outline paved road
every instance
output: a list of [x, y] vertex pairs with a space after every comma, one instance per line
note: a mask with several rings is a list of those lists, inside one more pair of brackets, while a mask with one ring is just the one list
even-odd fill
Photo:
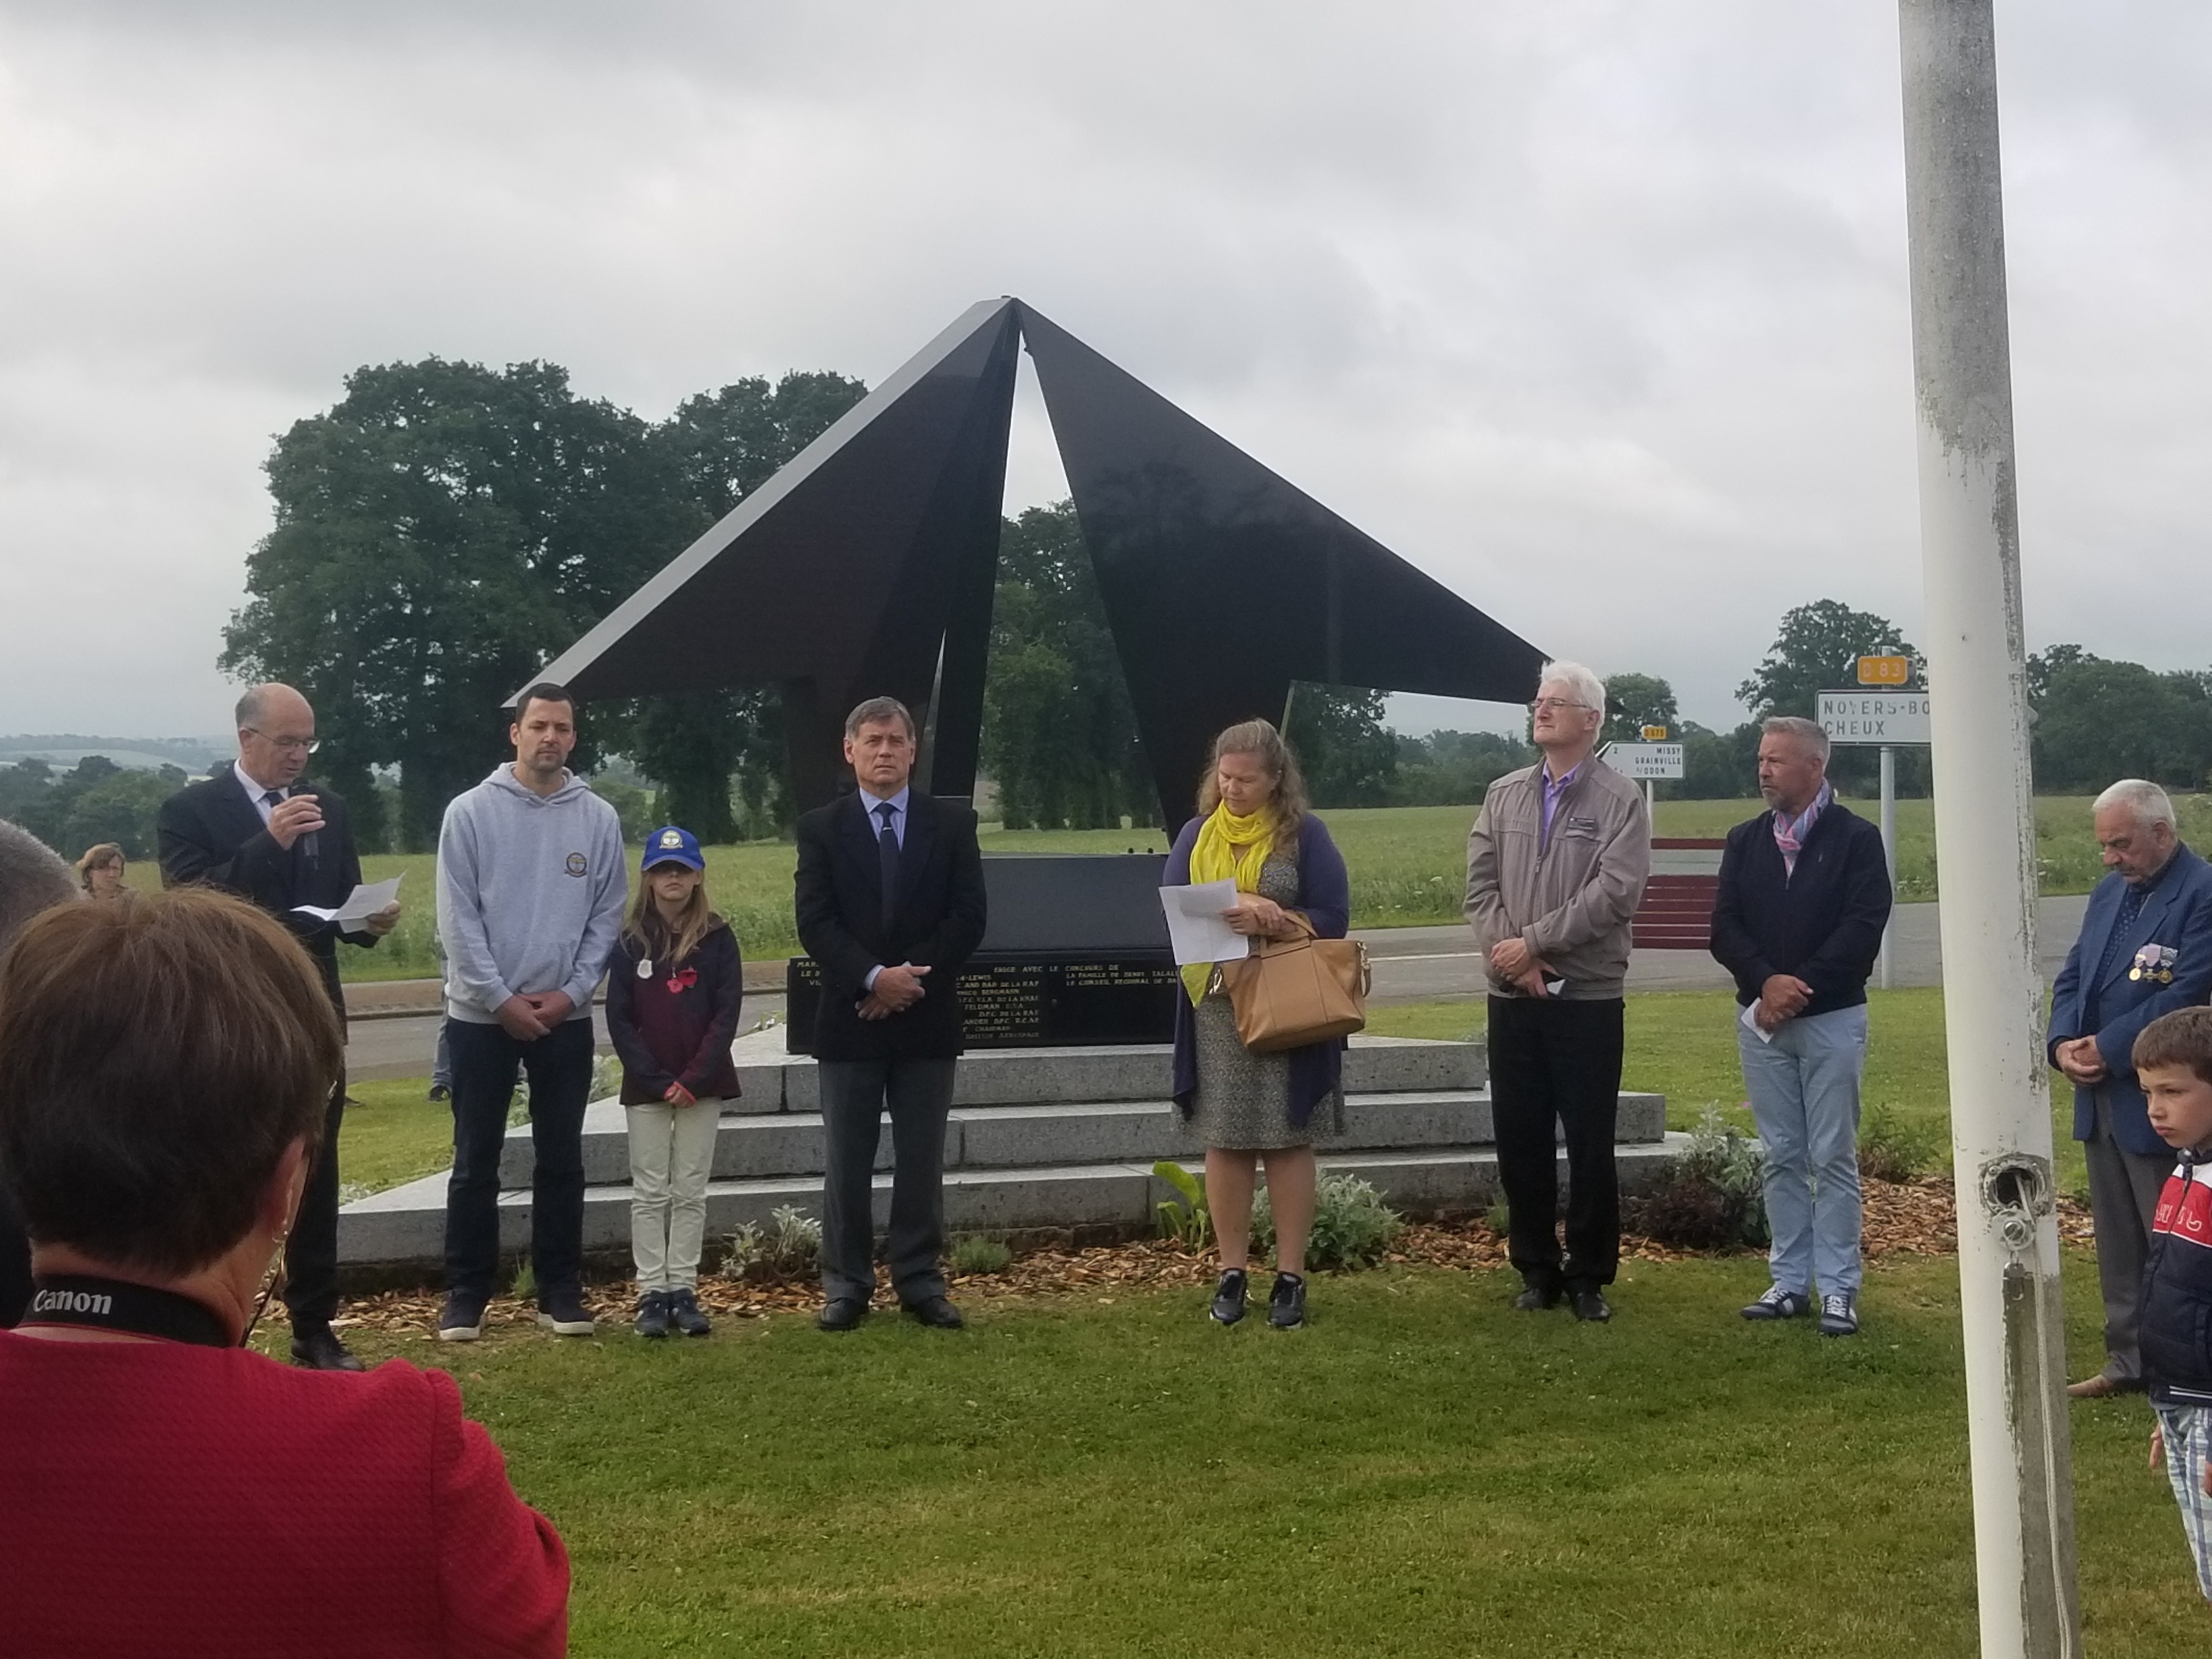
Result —
[[[1374, 960], [1374, 1002], [1379, 1005], [1438, 1000], [1474, 1000], [1483, 994], [1477, 963], [1464, 927], [1444, 927], [1362, 931]], [[352, 1024], [348, 1054], [349, 1075], [364, 1079], [428, 1075], [436, 1036], [436, 1016], [356, 1019]], [[1943, 974], [1936, 903], [1899, 906], [1893, 926], [1894, 978], [1899, 986], [1940, 985]], [[1704, 952], [1645, 951], [1632, 957], [1628, 988], [1642, 992], [1727, 988], [1730, 982], [1725, 972]], [[2078, 933], [2087, 901], [2085, 895], [2041, 900], [2038, 924], [2039, 956], [2046, 981], [2055, 975]], [[781, 994], [750, 993], [745, 1003], [748, 1028], [783, 1007]], [[605, 1052], [604, 1015], [598, 1017], [602, 1051]]]

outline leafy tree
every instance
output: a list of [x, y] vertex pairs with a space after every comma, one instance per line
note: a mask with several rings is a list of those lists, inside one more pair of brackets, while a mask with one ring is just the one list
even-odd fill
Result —
[[1139, 824], [1151, 824], [1158, 812], [1121, 666], [1071, 501], [1030, 508], [1003, 525], [984, 699], [982, 764], [997, 787], [1006, 827], [1119, 827], [1124, 814]]
[[1830, 599], [1789, 610], [1782, 618], [1777, 637], [1753, 674], [1736, 689], [1736, 696], [1759, 720], [1778, 714], [1816, 718], [1818, 691], [1855, 686], [1856, 659], [1862, 655], [1902, 654], [1911, 659], [1911, 685], [1923, 684], [1924, 661], [1893, 623], [1873, 613], [1856, 611]]
[[155, 817], [161, 804], [186, 783], [188, 775], [179, 767], [167, 764], [154, 771], [125, 769], [102, 755], [89, 755], [58, 780], [44, 761], [22, 762], [2, 773], [12, 805], [5, 814], [64, 856], [73, 860], [87, 848], [103, 842], [115, 842], [133, 860], [156, 857]]
[[1299, 761], [1313, 803], [1319, 807], [1384, 805], [1391, 799], [1399, 759], [1398, 739], [1382, 723], [1386, 699], [1381, 691], [1299, 683], [1291, 689], [1285, 736]]
[[1601, 743], [1642, 741], [1642, 729], [1647, 726], [1665, 726], [1672, 735], [1680, 723], [1677, 700], [1669, 683], [1663, 678], [1632, 672], [1620, 672], [1607, 678], [1607, 702], [1619, 705], [1624, 712], [1608, 714], [1600, 733]]
[[[1753, 674], [1735, 690], [1738, 699], [1751, 708], [1755, 720], [1778, 715], [1817, 718], [1817, 692], [1856, 685], [1856, 659], [1863, 655], [1901, 654], [1910, 659], [1908, 690], [1924, 686], [1924, 660], [1893, 623], [1875, 613], [1856, 611], [1834, 599], [1824, 599], [1789, 610], [1782, 617], [1777, 637]], [[1843, 745], [1832, 754], [1828, 773], [1839, 789], [1863, 796], [1877, 788], [1878, 750], [1868, 745]], [[1908, 745], [1899, 752], [1898, 783], [1900, 794], [1923, 793], [1928, 785], [1926, 749]]]
[[2192, 672], [2159, 673], [2138, 664], [2108, 660], [2063, 646], [2030, 665], [2031, 695], [2040, 681], [2033, 748], [2039, 787], [2056, 791], [2090, 793], [2124, 776], [2137, 776], [2171, 786], [2201, 788], [2212, 768], [2212, 698], [2208, 698], [2204, 676]]
[[[623, 723], [608, 735], [659, 788], [662, 816], [713, 844], [735, 841], [742, 833], [773, 834], [790, 823], [792, 806], [783, 753], [781, 695], [771, 687], [714, 690], [639, 699], [609, 717]], [[670, 542], [639, 580], [727, 514], [866, 395], [863, 382], [837, 374], [793, 372], [771, 386], [765, 378], [750, 377], [686, 399], [651, 438], [677, 493]], [[732, 798], [733, 781], [745, 809], [743, 826]]]
[[1757, 797], [1756, 758], [1761, 728], [1756, 720], [1743, 723], [1726, 732], [1716, 732], [1692, 721], [1681, 721], [1678, 733], [1685, 746], [1685, 775], [1680, 786], [1682, 798], [1689, 799], [1718, 799]]
[[1533, 746], [1514, 737], [1492, 732], [1467, 733], [1445, 729], [1420, 738], [1395, 733], [1399, 759], [1389, 803], [1395, 805], [1480, 805], [1492, 781], [1504, 774], [1534, 763], [1538, 754]]
[[[498, 370], [435, 359], [358, 369], [331, 410], [294, 423], [267, 462], [276, 525], [248, 560], [247, 601], [230, 621], [220, 665], [239, 678], [287, 680], [313, 702], [325, 747], [319, 770], [356, 802], [375, 799], [369, 768], [395, 763], [400, 770], [399, 844], [412, 850], [433, 845], [446, 802], [486, 772], [506, 750], [502, 702], [541, 662], [608, 610], [681, 541], [678, 494], [641, 421], [603, 401], [576, 398], [560, 367], [532, 362]], [[588, 742], [579, 748], [580, 770], [592, 759]]]

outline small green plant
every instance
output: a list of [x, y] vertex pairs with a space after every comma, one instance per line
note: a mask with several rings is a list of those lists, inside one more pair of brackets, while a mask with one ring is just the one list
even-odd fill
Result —
[[1929, 1128], [1907, 1123], [1891, 1105], [1879, 1103], [1868, 1109], [1863, 1115], [1858, 1140], [1858, 1164], [1863, 1177], [1889, 1182], [1907, 1182], [1938, 1165], [1942, 1155], [1936, 1134]]
[[956, 1273], [963, 1276], [996, 1273], [1004, 1271], [1012, 1262], [1012, 1252], [1006, 1244], [1000, 1240], [981, 1235], [967, 1235], [954, 1241], [951, 1253], [951, 1265]]
[[[1334, 1174], [1321, 1176], [1316, 1187], [1315, 1218], [1307, 1249], [1308, 1266], [1323, 1268], [1358, 1269], [1376, 1262], [1403, 1227], [1403, 1218], [1386, 1206], [1379, 1191], [1365, 1179], [1347, 1175]], [[1254, 1236], [1263, 1249], [1273, 1250], [1276, 1240], [1269, 1194], [1263, 1191], [1255, 1202], [1253, 1218]]]
[[1187, 1249], [1197, 1251], [1206, 1249], [1212, 1239], [1212, 1225], [1203, 1182], [1173, 1160], [1164, 1160], [1154, 1164], [1152, 1174], [1175, 1188], [1182, 1199], [1161, 1200], [1157, 1206], [1161, 1236], [1173, 1240]]
[[617, 1097], [620, 1092], [622, 1079], [622, 1067], [619, 1057], [612, 1054], [597, 1056], [593, 1062], [589, 1099], [594, 1102]]
[[1762, 1150], [1758, 1141], [1727, 1122], [1716, 1105], [1707, 1104], [1692, 1136], [1690, 1147], [1658, 1184], [1633, 1203], [1630, 1213], [1633, 1224], [1655, 1240], [1684, 1249], [1723, 1249], [1765, 1244], [1769, 1236], [1764, 1206]]
[[1484, 1223], [1494, 1237], [1502, 1240], [1510, 1237], [1510, 1212], [1507, 1202], [1501, 1198], [1492, 1204], [1485, 1213]]
[[536, 1293], [533, 1264], [526, 1256], [519, 1262], [510, 1284], [510, 1294], [518, 1300], [527, 1301], [533, 1299]]
[[772, 1210], [767, 1230], [752, 1222], [744, 1223], [726, 1237], [723, 1271], [727, 1277], [771, 1281], [802, 1277], [814, 1271], [818, 1263], [821, 1237], [821, 1223], [794, 1206], [786, 1205]]

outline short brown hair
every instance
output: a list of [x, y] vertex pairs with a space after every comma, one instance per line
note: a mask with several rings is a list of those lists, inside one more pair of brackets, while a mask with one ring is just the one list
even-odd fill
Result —
[[1279, 826], [1286, 831], [1297, 828], [1308, 808], [1306, 787], [1293, 750], [1275, 726], [1265, 719], [1254, 719], [1227, 727], [1215, 738], [1197, 796], [1197, 813], [1202, 817], [1211, 814], [1221, 802], [1217, 768], [1223, 756], [1230, 754], [1255, 755], [1277, 781], [1276, 792], [1272, 805]]
[[2131, 1046], [2130, 1062], [2138, 1074], [2147, 1068], [2187, 1069], [2207, 1084], [2212, 1084], [2212, 1006], [2195, 1006], [2175, 1010], [2151, 1022], [2138, 1035]]
[[887, 722], [895, 719], [902, 722], [910, 741], [918, 741], [918, 729], [913, 715], [906, 705], [897, 699], [886, 696], [870, 698], [857, 705], [848, 716], [844, 726], [844, 736], [848, 739], [857, 738], [862, 728], [867, 725]]
[[264, 1191], [289, 1146], [303, 1139], [313, 1153], [344, 1056], [338, 1019], [307, 953], [279, 923], [241, 900], [197, 885], [110, 904], [58, 906], [30, 922], [0, 960], [0, 1171], [35, 1243], [64, 1243], [104, 1262], [176, 1275], [194, 1271], [221, 1257], [248, 1233]]

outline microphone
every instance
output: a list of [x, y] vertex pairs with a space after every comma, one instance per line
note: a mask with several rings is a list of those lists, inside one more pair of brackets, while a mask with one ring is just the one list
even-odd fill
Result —
[[[319, 866], [319, 831], [309, 831], [299, 838], [298, 844], [303, 863], [311, 869]], [[305, 795], [318, 800], [319, 812], [319, 796], [312, 787], [296, 787], [291, 792], [290, 799]]]

